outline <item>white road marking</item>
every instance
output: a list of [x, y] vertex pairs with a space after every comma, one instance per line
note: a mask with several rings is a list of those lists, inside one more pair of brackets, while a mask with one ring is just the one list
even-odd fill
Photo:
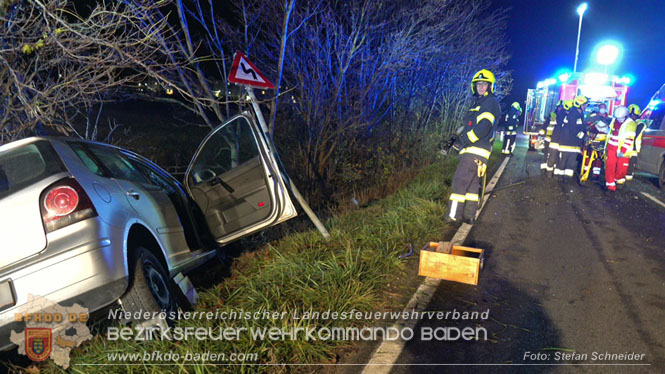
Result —
[[[401, 339], [388, 341], [384, 340], [375, 352], [363, 370], [362, 374], [388, 374], [402, 351], [406, 342]], [[414, 294], [403, 311], [407, 315], [411, 315], [412, 311], [421, 312], [426, 308], [438, 287], [442, 281], [441, 279], [427, 277]], [[501, 165], [486, 187], [487, 192], [484, 197], [483, 202], [476, 214], [477, 219], [484, 206], [504, 170], [511, 157], [506, 157]], [[470, 231], [472, 226], [463, 222], [451, 240], [452, 243], [459, 244], [463, 243]], [[393, 327], [398, 329], [407, 328], [413, 329], [419, 321], [418, 319], [400, 319], [394, 323]]]
[[657, 204], [663, 207], [665, 207], [665, 203], [664, 203], [656, 198], [650, 194], [649, 193], [641, 192], [642, 194], [648, 198], [653, 201]]

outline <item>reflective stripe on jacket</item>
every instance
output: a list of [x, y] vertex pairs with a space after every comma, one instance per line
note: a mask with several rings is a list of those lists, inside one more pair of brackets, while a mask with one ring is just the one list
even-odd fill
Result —
[[[612, 146], [617, 148], [617, 154], [622, 153], [627, 157], [630, 157], [630, 153], [633, 149], [633, 143], [635, 139], [637, 125], [631, 118], [627, 118], [621, 125], [614, 118], [610, 124], [609, 131], [606, 141], [606, 148]], [[615, 125], [619, 125], [618, 130], [615, 130]]]
[[474, 96], [471, 106], [464, 119], [464, 129], [461, 134], [463, 147], [459, 154], [470, 153], [475, 154], [484, 158], [489, 158], [491, 151], [491, 140], [494, 134], [494, 127], [496, 120], [500, 118], [501, 114], [499, 105], [495, 97], [491, 92], [483, 96]]
[[585, 131], [584, 118], [580, 108], [571, 108], [560, 125], [558, 133], [557, 142], [560, 144], [559, 151], [567, 150], [569, 152], [573, 151], [578, 152], [581, 147], [583, 142], [582, 139]]
[[636, 135], [633, 148], [626, 157], [634, 157], [638, 155], [641, 149], [643, 133], [646, 128], [646, 125], [642, 122], [637, 122], [636, 131]]

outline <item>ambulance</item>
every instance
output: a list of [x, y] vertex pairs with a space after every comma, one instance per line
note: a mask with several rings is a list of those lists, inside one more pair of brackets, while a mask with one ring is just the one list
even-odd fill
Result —
[[640, 120], [644, 122], [646, 126], [642, 136], [642, 142], [641, 149], [638, 155], [636, 168], [642, 171], [658, 176], [658, 186], [665, 189], [665, 83], [653, 96], [649, 103], [643, 111]]

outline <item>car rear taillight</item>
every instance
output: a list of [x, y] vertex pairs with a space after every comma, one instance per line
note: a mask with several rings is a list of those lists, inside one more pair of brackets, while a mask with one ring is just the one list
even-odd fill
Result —
[[44, 206], [47, 212], [50, 216], [57, 217], [65, 216], [73, 212], [78, 205], [79, 201], [78, 193], [72, 188], [68, 186], [60, 186], [50, 190], [46, 195], [44, 202]]
[[40, 205], [43, 221], [48, 233], [69, 225], [91, 217], [97, 216], [97, 212], [87, 194], [76, 180], [72, 178], [68, 178], [57, 182], [45, 189], [42, 193], [40, 199]]

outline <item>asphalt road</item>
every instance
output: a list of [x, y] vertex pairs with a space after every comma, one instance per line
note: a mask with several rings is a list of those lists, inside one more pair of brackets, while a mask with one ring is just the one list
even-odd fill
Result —
[[[407, 343], [391, 373], [494, 372], [556, 373], [579, 372], [599, 373], [614, 372], [665, 372], [665, 208], [646, 198], [641, 192], [647, 192], [665, 202], [665, 194], [655, 187], [653, 180], [640, 176], [627, 188], [611, 195], [602, 191], [600, 184], [592, 183], [585, 187], [540, 177], [539, 166], [542, 155], [536, 152], [527, 152], [523, 138], [478, 221], [467, 238], [465, 245], [485, 249], [487, 258], [478, 287], [443, 281], [426, 311], [489, 311], [489, 318], [477, 317], [465, 320], [457, 318], [422, 320], [415, 330], [417, 335]], [[424, 340], [420, 332], [438, 327], [473, 328], [480, 336], [479, 340]], [[628, 354], [622, 358], [606, 354]], [[448, 336], [456, 334], [449, 328]], [[481, 330], [487, 331], [487, 340]]]

